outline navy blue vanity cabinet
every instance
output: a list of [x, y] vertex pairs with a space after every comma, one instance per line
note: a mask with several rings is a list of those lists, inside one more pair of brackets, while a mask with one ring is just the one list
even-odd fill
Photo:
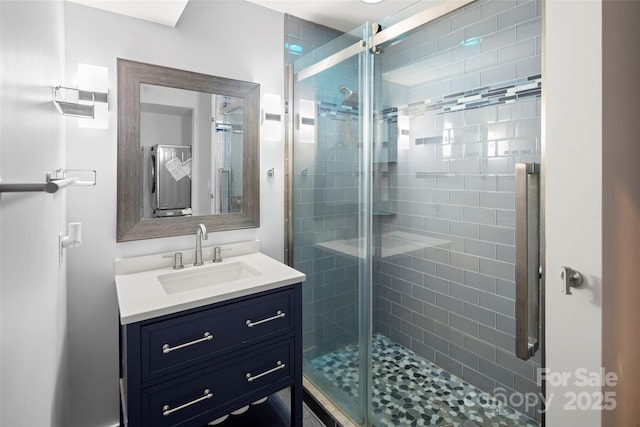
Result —
[[[121, 425], [129, 427], [201, 427], [218, 418], [270, 395], [286, 387], [291, 387], [291, 413], [284, 425], [302, 427], [302, 353], [301, 330], [301, 285], [293, 285], [130, 324], [120, 327], [121, 388]], [[243, 416], [233, 416], [219, 426], [232, 422], [235, 427]], [[249, 411], [266, 411], [267, 405], [250, 406]], [[248, 417], [252, 427], [258, 427], [254, 418]], [[259, 419], [277, 419], [261, 414]], [[264, 427], [275, 427], [272, 420]]]

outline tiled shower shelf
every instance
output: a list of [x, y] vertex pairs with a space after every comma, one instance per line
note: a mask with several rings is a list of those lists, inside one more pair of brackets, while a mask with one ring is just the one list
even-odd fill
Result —
[[[381, 258], [387, 258], [396, 255], [412, 252], [426, 248], [441, 247], [446, 248], [450, 243], [450, 241], [439, 238], [424, 236], [398, 231], [393, 231], [381, 234]], [[350, 238], [352, 239], [336, 240], [316, 244], [323, 248], [343, 255], [347, 255], [353, 257], [359, 257], [359, 247], [361, 243], [361, 239], [357, 238]]]

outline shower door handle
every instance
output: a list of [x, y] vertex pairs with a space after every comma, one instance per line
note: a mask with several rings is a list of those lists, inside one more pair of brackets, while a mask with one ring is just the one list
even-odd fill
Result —
[[516, 242], [516, 334], [515, 351], [518, 358], [526, 360], [533, 356], [539, 347], [539, 329], [540, 277], [541, 273], [540, 260], [540, 172], [539, 163], [517, 163], [515, 177], [516, 219], [515, 237]]

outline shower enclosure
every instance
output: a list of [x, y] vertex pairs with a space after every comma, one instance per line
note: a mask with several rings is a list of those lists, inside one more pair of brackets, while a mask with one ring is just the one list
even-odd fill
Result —
[[[303, 287], [304, 375], [358, 425], [538, 425], [541, 417], [541, 390], [535, 378], [542, 361], [537, 337], [538, 251], [535, 239], [521, 244], [517, 235], [535, 234], [536, 214], [529, 207], [529, 221], [517, 228], [516, 205], [522, 202], [516, 187], [523, 185], [535, 200], [535, 176], [540, 162], [541, 12], [539, 1], [480, 0], [476, 1], [418, 2], [400, 14], [335, 37], [312, 23], [297, 20], [287, 28], [287, 49], [298, 56], [288, 68], [288, 260], [308, 277]], [[516, 293], [516, 274], [530, 275], [527, 284]], [[516, 267], [516, 256], [534, 256], [530, 266]]]

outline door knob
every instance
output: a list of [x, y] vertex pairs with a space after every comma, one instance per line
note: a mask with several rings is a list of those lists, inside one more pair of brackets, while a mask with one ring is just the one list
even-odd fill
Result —
[[574, 287], [578, 287], [582, 285], [584, 280], [581, 273], [569, 267], [563, 266], [562, 267], [561, 277], [563, 281], [563, 288], [562, 292], [567, 295], [572, 295], [571, 288]]

